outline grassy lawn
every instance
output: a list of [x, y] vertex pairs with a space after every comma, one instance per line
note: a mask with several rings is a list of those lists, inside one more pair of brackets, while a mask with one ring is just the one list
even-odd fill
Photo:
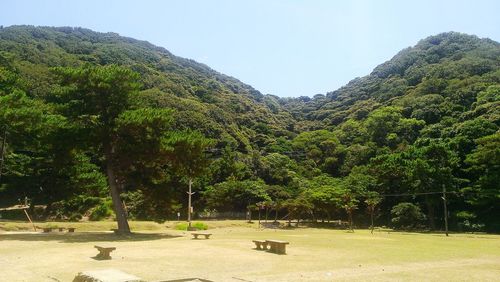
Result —
[[[500, 236], [480, 234], [451, 234], [449, 238], [439, 234], [425, 234], [379, 231], [372, 235], [368, 230], [357, 230], [353, 233], [340, 230], [305, 228], [282, 230], [267, 229], [259, 230], [255, 223], [249, 224], [243, 221], [207, 221], [210, 231], [214, 235], [208, 240], [192, 240], [188, 232], [175, 230], [176, 221], [160, 224], [149, 222], [131, 222], [132, 229], [141, 233], [128, 237], [118, 237], [106, 231], [116, 226], [113, 222], [56, 223], [51, 225], [77, 227], [77, 232], [73, 234], [55, 232], [50, 234], [34, 234], [30, 232], [11, 232], [17, 230], [29, 230], [30, 226], [23, 223], [13, 222], [0, 222], [0, 281], [70, 281], [79, 271], [111, 268], [118, 269], [149, 280], [163, 280], [196, 277], [219, 281], [368, 281], [406, 280], [419, 281], [425, 280], [442, 281], [497, 281], [500, 276]], [[289, 241], [286, 255], [280, 255], [254, 250], [253, 239], [276, 239]], [[90, 258], [97, 254], [94, 245], [111, 246], [118, 248], [112, 253], [113, 259], [108, 261], [98, 261]]]

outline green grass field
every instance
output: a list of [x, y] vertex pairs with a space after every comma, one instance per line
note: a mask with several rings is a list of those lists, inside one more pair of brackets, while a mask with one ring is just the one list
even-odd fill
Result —
[[[210, 240], [192, 240], [188, 232], [175, 230], [176, 221], [163, 224], [147, 222], [131, 222], [132, 227], [138, 234], [126, 237], [120, 237], [105, 231], [115, 227], [114, 222], [50, 223], [59, 226], [72, 226], [78, 228], [74, 234], [60, 233], [43, 234], [17, 230], [29, 230], [29, 224], [14, 222], [0, 222], [0, 281], [70, 281], [80, 271], [113, 268], [153, 281], [195, 277], [218, 281], [421, 281], [498, 281], [500, 276], [500, 236], [481, 234], [451, 234], [449, 238], [441, 234], [428, 234], [376, 231], [373, 235], [367, 230], [357, 230], [353, 233], [341, 230], [310, 228], [284, 229], [258, 229], [256, 223], [250, 224], [243, 221], [208, 221], [209, 231], [213, 234]], [[253, 239], [276, 239], [289, 241], [286, 255], [278, 255], [254, 249]], [[112, 246], [118, 249], [112, 253], [113, 259], [108, 261], [98, 261], [90, 258], [98, 253], [93, 245]]]

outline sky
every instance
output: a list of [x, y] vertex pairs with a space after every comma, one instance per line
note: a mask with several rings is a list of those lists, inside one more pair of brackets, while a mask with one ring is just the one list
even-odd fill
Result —
[[392, 0], [354, 1], [324, 0], [175, 0], [166, 1], [140, 0], [76, 0], [72, 1], [58, 0], [0, 0], [0, 26], [16, 25], [65, 26], [82, 27], [101, 32], [115, 32], [121, 35], [147, 41], [167, 49], [176, 55], [196, 60], [209, 66], [217, 71], [234, 77], [250, 85], [265, 94], [272, 94], [284, 97], [311, 96], [335, 90], [356, 77], [368, 75], [374, 67], [389, 59], [402, 49], [416, 44], [420, 39], [443, 32], [452, 31], [467, 33], [500, 41], [500, 0], [417, 0], [412, 1]]

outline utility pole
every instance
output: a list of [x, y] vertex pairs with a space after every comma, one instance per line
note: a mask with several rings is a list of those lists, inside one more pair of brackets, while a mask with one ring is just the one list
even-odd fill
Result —
[[4, 131], [4, 135], [2, 141], [2, 145], [0, 149], [0, 180], [1, 180], [3, 168], [4, 160], [4, 154], [6, 141], [6, 137], [7, 131], [5, 127]]
[[191, 196], [196, 193], [194, 192], [192, 192], [192, 184], [193, 182], [191, 178], [189, 180], [189, 191], [187, 192], [189, 196], [188, 197], [188, 231], [191, 227], [191, 215], [192, 211], [191, 200]]
[[443, 185], [443, 196], [442, 196], [444, 208], [444, 214], [445, 228], [445, 232], [446, 236], [449, 236], [448, 229], [448, 217], [447, 207], [446, 190], [446, 185]]

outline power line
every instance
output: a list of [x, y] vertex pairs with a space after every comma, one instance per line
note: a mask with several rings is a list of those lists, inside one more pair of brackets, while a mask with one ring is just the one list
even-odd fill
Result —
[[[390, 194], [379, 194], [379, 196], [385, 197], [389, 197], [408, 196], [429, 195], [436, 194], [443, 194], [443, 191], [433, 191], [431, 192], [424, 192], [410, 193]], [[481, 193], [474, 191], [459, 191], [461, 192], [453, 191], [448, 191], [444, 192], [447, 194], [462, 195], [468, 193], [478, 194], [485, 195], [495, 195], [498, 193], [494, 192], [489, 193], [481, 192]]]
[[[410, 193], [392, 194], [381, 194], [378, 196], [389, 197], [406, 196], [426, 195], [437, 194], [441, 194], [444, 192], [440, 191], [434, 191], [432, 192], [426, 192]], [[449, 191], [450, 192], [445, 192], [448, 194], [457, 194], [457, 192]]]

